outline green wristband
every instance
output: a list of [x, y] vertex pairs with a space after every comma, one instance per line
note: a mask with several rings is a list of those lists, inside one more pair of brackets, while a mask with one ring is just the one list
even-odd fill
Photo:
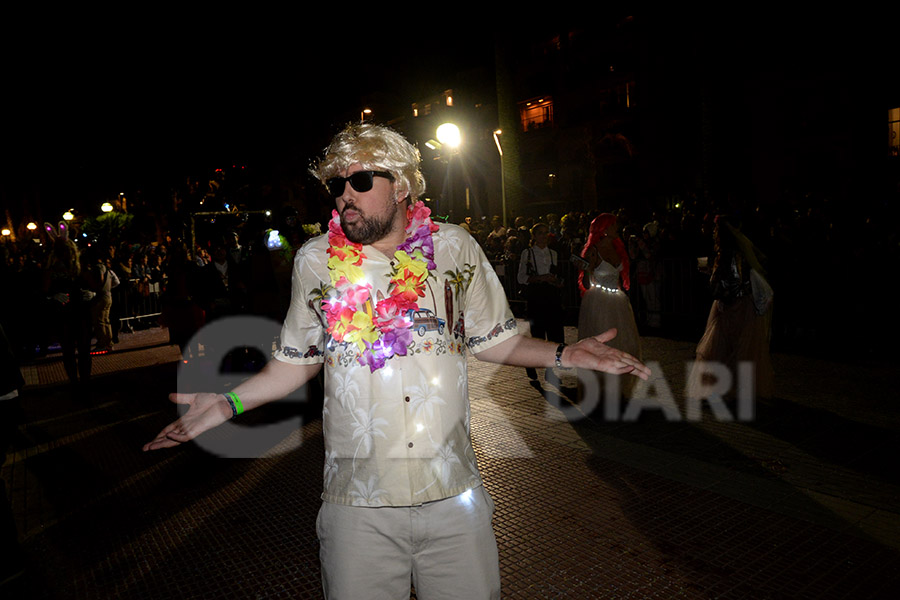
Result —
[[245, 412], [241, 401], [237, 394], [233, 392], [227, 392], [224, 394], [233, 413], [233, 417]]

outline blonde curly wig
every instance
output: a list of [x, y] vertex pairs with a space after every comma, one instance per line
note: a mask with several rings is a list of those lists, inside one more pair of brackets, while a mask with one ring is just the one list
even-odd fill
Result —
[[390, 172], [395, 178], [395, 191], [397, 199], [407, 192], [407, 202], [414, 202], [425, 192], [425, 181], [420, 169], [421, 158], [418, 149], [410, 143], [401, 134], [386, 126], [367, 123], [350, 123], [334, 137], [324, 152], [324, 156], [315, 163], [310, 169], [311, 174], [324, 184], [329, 178], [342, 175], [350, 166], [357, 163], [367, 170], [382, 170]]

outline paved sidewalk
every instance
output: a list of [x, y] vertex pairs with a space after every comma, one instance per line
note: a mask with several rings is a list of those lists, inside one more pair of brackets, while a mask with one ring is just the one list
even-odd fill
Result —
[[[582, 416], [567, 401], [572, 389], [529, 385], [523, 370], [469, 360], [473, 439], [486, 487], [494, 499], [504, 598], [900, 598], [900, 477], [895, 465], [900, 447], [900, 413], [896, 406], [896, 377], [888, 378], [885, 365], [851, 365], [788, 355], [774, 355], [779, 399], [757, 404], [753, 422], [719, 422], [707, 410], [700, 421], [668, 421], [658, 409], [644, 409], [637, 421], [604, 420], [600, 410]], [[139, 448], [177, 413], [165, 399], [179, 376], [180, 355], [161, 328], [124, 336], [115, 353], [95, 357], [92, 396], [85, 402], [69, 396], [57, 356], [26, 366], [25, 421], [13, 455], [3, 467], [27, 561], [26, 575], [2, 597], [47, 598], [321, 598], [315, 529], [322, 470], [321, 423], [315, 401], [278, 403], [242, 416], [244, 427], [220, 428], [193, 444], [174, 450], [143, 454]], [[644, 337], [644, 356], [661, 376], [649, 390], [650, 397], [665, 397], [666, 388], [683, 415], [684, 363], [692, 358], [692, 343]], [[255, 442], [258, 458], [220, 459], [207, 449], [227, 446], [266, 425], [269, 433]], [[571, 374], [563, 374], [563, 388], [574, 385]]]

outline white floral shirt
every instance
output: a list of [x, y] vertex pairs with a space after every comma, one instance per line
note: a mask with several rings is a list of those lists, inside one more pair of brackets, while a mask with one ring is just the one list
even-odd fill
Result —
[[[284, 324], [276, 359], [297, 364], [324, 363], [325, 392], [323, 418], [325, 439], [324, 500], [335, 503], [368, 506], [409, 506], [453, 496], [482, 483], [470, 439], [470, 417], [467, 384], [466, 352], [484, 350], [514, 336], [518, 330], [499, 280], [477, 242], [459, 226], [442, 224], [433, 235], [436, 269], [430, 272], [425, 297], [419, 299], [407, 356], [392, 356], [383, 367], [373, 372], [358, 363], [359, 353], [355, 344], [338, 343], [326, 333], [326, 321], [320, 303], [329, 291], [330, 279], [327, 267], [328, 235], [311, 239], [298, 250], [294, 262], [291, 305]], [[366, 281], [386, 296], [392, 269], [391, 259], [371, 246], [363, 246]]]

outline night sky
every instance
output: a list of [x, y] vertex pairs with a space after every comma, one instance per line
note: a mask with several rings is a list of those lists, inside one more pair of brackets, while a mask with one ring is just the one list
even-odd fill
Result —
[[203, 175], [214, 167], [242, 162], [258, 169], [294, 160], [301, 171], [342, 124], [357, 117], [364, 102], [373, 96], [404, 105], [419, 94], [440, 92], [441, 79], [468, 65], [494, 61], [490, 36], [460, 37], [438, 44], [412, 43], [412, 36], [393, 35], [387, 27], [368, 27], [362, 36], [347, 24], [317, 22], [267, 30], [245, 28], [221, 30], [210, 24], [203, 30], [173, 32], [149, 28], [100, 36], [84, 31], [56, 31], [24, 45], [8, 39], [4, 42], [7, 58], [2, 126], [2, 181], [0, 185], [0, 206], [19, 211], [24, 199], [39, 196], [44, 210], [77, 206], [79, 198], [112, 197], [120, 191], [168, 186], [188, 175]]
[[[94, 27], [72, 26], [64, 15], [54, 15], [53, 22], [6, 19], [3, 41], [2, 176], [0, 180], [0, 206], [18, 210], [26, 199], [38, 196], [45, 210], [66, 208], [141, 187], [168, 186], [190, 174], [204, 174], [214, 167], [239, 162], [255, 167], [296, 163], [301, 170], [342, 124], [357, 117], [367, 98], [377, 96], [400, 107], [426, 94], [439, 93], [456, 72], [474, 65], [493, 64], [492, 22], [473, 16], [438, 24], [437, 18], [397, 20], [394, 16], [367, 11], [357, 15], [349, 9], [339, 17], [314, 19], [302, 13], [243, 16], [230, 14], [227, 25], [210, 18], [189, 19], [181, 15], [134, 16], [117, 25], [96, 18]], [[696, 31], [708, 36], [707, 59], [721, 61], [723, 70], [748, 66], [805, 68], [806, 58], [829, 57], [856, 61], [869, 77], [879, 52], [867, 52], [864, 45], [878, 42], [879, 35], [859, 30], [857, 23], [878, 24], [878, 15], [795, 17], [755, 10], [746, 14], [732, 13], [725, 19], [706, 13], [701, 19], [679, 13], [678, 22], [654, 14], [654, 21], [673, 48], [694, 42]]]

